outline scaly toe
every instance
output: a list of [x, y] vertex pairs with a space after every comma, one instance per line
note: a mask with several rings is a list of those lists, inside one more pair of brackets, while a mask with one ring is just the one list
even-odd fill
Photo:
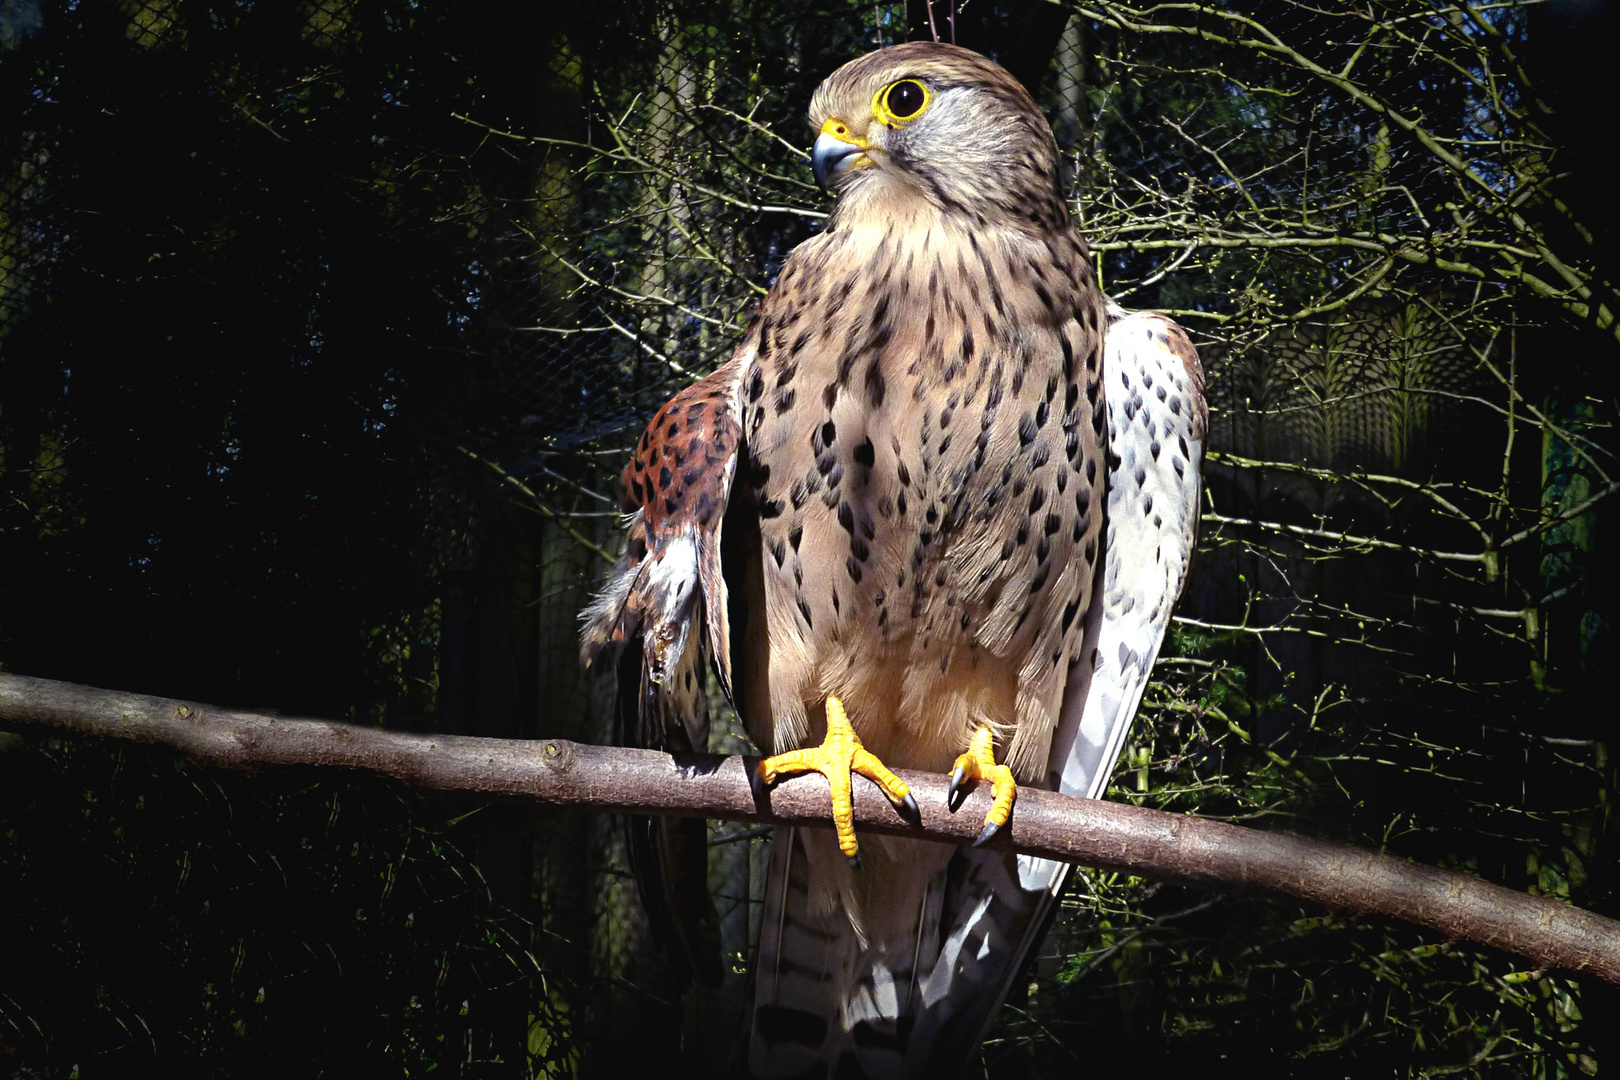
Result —
[[968, 750], [956, 759], [947, 794], [947, 804], [952, 813], [956, 812], [967, 800], [966, 781], [989, 781], [992, 790], [993, 800], [982, 830], [972, 845], [977, 848], [992, 839], [1009, 818], [1017, 792], [1017, 786], [1009, 768], [994, 761], [993, 730], [986, 724], [974, 731]]

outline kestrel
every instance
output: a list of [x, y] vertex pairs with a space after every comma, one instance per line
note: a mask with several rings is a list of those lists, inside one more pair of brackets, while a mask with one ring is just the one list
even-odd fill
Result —
[[[823, 231], [794, 249], [731, 361], [675, 396], [647, 427], [624, 474], [630, 533], [625, 560], [585, 617], [584, 657], [619, 646], [624, 736], [643, 745], [704, 747], [704, 667], [709, 660], [763, 754], [760, 780], [809, 769], [828, 775], [836, 830], [777, 829], [750, 1010], [746, 1065], [755, 1076], [953, 1073], [965, 1065], [1042, 929], [1066, 868], [1024, 856], [852, 832], [848, 803], [853, 772], [871, 778], [903, 809], [912, 797], [890, 767], [951, 772], [954, 790], [983, 781], [996, 795], [980, 841], [1006, 821], [1020, 782], [1100, 798], [1146, 684], [1194, 547], [1205, 410], [1200, 363], [1186, 335], [1165, 316], [1126, 313], [1104, 298], [1058, 185], [1054, 136], [1025, 89], [995, 62], [956, 46], [918, 42], [877, 51], [839, 68], [812, 97], [813, 171], [839, 197]], [[668, 887], [675, 859], [701, 871], [701, 831], [675, 856], [669, 825], [650, 825], [666, 854], [655, 874]], [[685, 931], [665, 915], [664, 928], [690, 950], [703, 912], [687, 895]]]

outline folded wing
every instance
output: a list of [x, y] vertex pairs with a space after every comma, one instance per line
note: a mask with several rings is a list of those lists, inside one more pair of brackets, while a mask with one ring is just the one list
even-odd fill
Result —
[[[623, 476], [629, 535], [625, 553], [602, 592], [583, 613], [582, 659], [588, 667], [605, 651], [617, 657], [619, 681], [615, 741], [622, 745], [681, 752], [706, 750], [708, 729], [707, 668], [711, 660], [728, 695], [731, 676], [726, 584], [721, 565], [722, 524], [741, 452], [740, 385], [754, 358], [751, 341], [726, 365], [680, 392], [660, 410], [641, 438]], [[717, 985], [721, 976], [717, 917], [707, 890], [707, 829], [702, 819], [630, 817], [630, 853], [654, 937], [668, 953], [679, 977]]]

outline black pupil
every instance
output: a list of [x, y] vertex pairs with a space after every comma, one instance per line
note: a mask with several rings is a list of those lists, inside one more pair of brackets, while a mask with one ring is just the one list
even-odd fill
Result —
[[914, 82], [907, 81], [896, 84], [889, 92], [887, 102], [889, 111], [898, 118], [910, 117], [920, 110], [924, 102], [925, 96], [922, 86]]

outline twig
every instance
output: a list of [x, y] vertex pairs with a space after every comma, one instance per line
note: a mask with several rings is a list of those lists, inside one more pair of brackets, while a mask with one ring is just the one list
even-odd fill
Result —
[[530, 499], [534, 510], [552, 521], [578, 543], [611, 565], [616, 562], [616, 557], [571, 526], [563, 515], [551, 509], [536, 492], [520, 479], [513, 476], [497, 463], [484, 458], [466, 447], [456, 447], [466, 456], [486, 466], [498, 476], [502, 482], [515, 488]]

